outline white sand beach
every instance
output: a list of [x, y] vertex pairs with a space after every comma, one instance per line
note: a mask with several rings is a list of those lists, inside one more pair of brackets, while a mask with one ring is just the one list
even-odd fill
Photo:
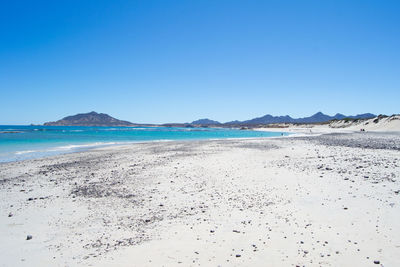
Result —
[[0, 266], [400, 266], [400, 135], [396, 133], [367, 133], [340, 133], [316, 136], [239, 140], [164, 142], [110, 147], [47, 158], [0, 164], [0, 237]]

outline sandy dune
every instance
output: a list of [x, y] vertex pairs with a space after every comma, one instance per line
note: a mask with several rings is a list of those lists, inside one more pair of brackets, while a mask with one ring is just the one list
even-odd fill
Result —
[[307, 134], [307, 135], [314, 134], [339, 133], [345, 133], [358, 132], [362, 129], [366, 131], [379, 132], [395, 132], [400, 133], [400, 115], [394, 115], [390, 116], [379, 116], [371, 119], [357, 120], [345, 120], [333, 121], [329, 123], [323, 124], [299, 124], [285, 123], [271, 124], [267, 127], [260, 127], [253, 129], [255, 130], [280, 132], [285, 131], [287, 132]]

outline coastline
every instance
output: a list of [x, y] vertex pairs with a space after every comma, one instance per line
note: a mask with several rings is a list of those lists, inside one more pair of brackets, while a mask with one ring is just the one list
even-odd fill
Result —
[[[102, 147], [112, 145], [121, 145], [145, 142], [176, 140], [204, 140], [234, 138], [243, 138], [268, 137], [281, 134], [270, 132], [241, 131], [238, 129], [225, 129], [203, 128], [199, 129], [175, 128], [170, 128], [166, 127], [162, 129], [156, 130], [152, 127], [142, 128], [132, 127], [128, 130], [114, 127], [102, 127], [101, 131], [98, 127], [57, 127], [43, 126], [39, 129], [33, 126], [1, 126], [5, 131], [0, 136], [0, 162], [6, 162], [45, 157], [60, 154], [86, 150], [98, 147]], [[19, 129], [19, 132], [15, 131], [11, 132], [10, 129], [14, 130]]]
[[[266, 261], [270, 265], [327, 265], [335, 266], [374, 265], [375, 260], [386, 266], [399, 266], [400, 233], [396, 223], [400, 220], [399, 192], [400, 162], [399, 135], [374, 133], [337, 133], [299, 137], [211, 140], [192, 141], [150, 142], [98, 148], [87, 151], [30, 160], [0, 164], [1, 227], [3, 259], [1, 266], [49, 265], [56, 266], [125, 266], [132, 265], [149, 266], [204, 265], [265, 266]], [[26, 240], [26, 235], [32, 235], [32, 240]]]
[[[208, 141], [231, 140], [252, 140], [259, 139], [280, 138], [289, 137], [290, 135], [280, 136], [258, 137], [243, 137], [221, 138], [199, 139], [194, 139], [174, 140], [170, 139], [150, 140], [135, 141], [115, 142], [107, 142], [101, 143], [101, 142], [78, 144], [65, 145], [57, 147], [52, 147], [48, 149], [20, 151], [15, 152], [15, 155], [23, 155], [25, 154], [36, 153], [30, 157], [22, 158], [16, 158], [2, 161], [0, 157], [0, 165], [5, 163], [37, 159], [49, 158], [60, 155], [77, 153], [110, 147], [116, 148], [120, 146], [127, 146], [137, 144], [142, 144], [164, 142], [189, 142]], [[287, 134], [286, 131], [282, 133]]]

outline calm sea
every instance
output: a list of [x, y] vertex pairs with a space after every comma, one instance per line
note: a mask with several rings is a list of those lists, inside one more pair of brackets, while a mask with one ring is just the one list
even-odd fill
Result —
[[276, 136], [287, 135], [287, 133], [267, 132], [220, 128], [189, 128], [167, 127], [91, 127], [37, 126], [0, 126], [0, 162], [5, 162], [35, 158], [46, 156], [79, 151], [102, 146], [149, 141], [176, 140], [195, 140], [214, 139], [237, 138], [272, 137]]

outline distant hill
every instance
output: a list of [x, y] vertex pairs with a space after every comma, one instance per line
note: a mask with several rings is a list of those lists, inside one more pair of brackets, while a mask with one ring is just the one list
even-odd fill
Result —
[[369, 113], [363, 113], [365, 114], [361, 114], [353, 116], [347, 116], [344, 118], [360, 119], [368, 119], [376, 117], [378, 115], [376, 115]]
[[220, 122], [212, 120], [206, 118], [204, 119], [200, 119], [192, 122], [191, 124], [200, 125], [214, 125], [221, 124]]
[[84, 113], [66, 117], [60, 120], [53, 122], [47, 122], [43, 124], [46, 126], [133, 126], [137, 125], [127, 121], [119, 120], [112, 117], [106, 114], [102, 113], [93, 112], [88, 113]]
[[230, 125], [242, 125], [261, 124], [284, 123], [318, 123], [327, 122], [334, 119], [339, 120], [346, 118], [359, 119], [364, 119], [376, 117], [376, 115], [370, 113], [360, 114], [352, 116], [346, 116], [342, 114], [338, 113], [336, 115], [332, 116], [327, 115], [321, 112], [319, 112], [309, 117], [299, 118], [293, 118], [287, 115], [285, 116], [273, 116], [268, 114], [262, 117], [255, 118], [250, 120], [242, 121], [235, 121], [224, 123]]

